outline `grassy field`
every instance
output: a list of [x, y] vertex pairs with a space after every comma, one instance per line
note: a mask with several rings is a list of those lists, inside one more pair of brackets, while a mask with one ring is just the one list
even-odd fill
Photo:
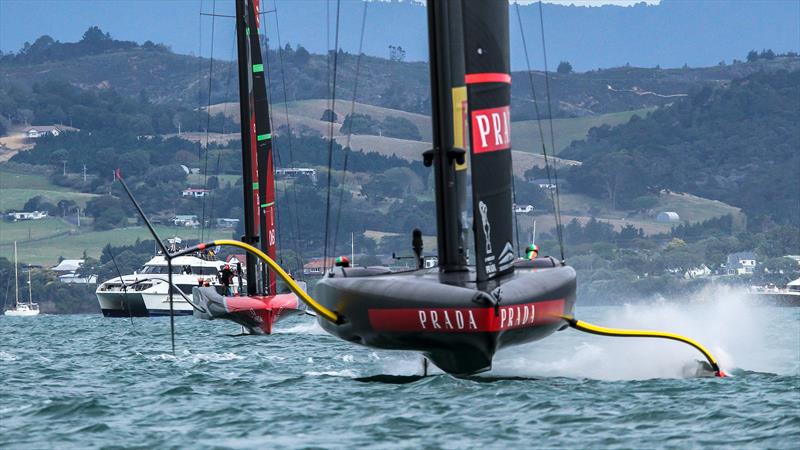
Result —
[[[591, 128], [600, 126], [605, 124], [611, 126], [627, 123], [633, 115], [638, 115], [643, 117], [654, 108], [612, 113], [594, 116], [588, 116], [573, 118], [553, 119], [554, 140], [557, 154], [566, 147], [574, 140], [581, 140], [585, 138]], [[514, 150], [535, 153], [541, 153], [541, 140], [537, 121], [533, 120], [512, 122], [512, 143]], [[549, 121], [544, 120], [542, 125], [546, 140], [546, 144], [549, 152], [550, 146]]]
[[23, 189], [38, 189], [54, 191], [65, 190], [67, 189], [53, 184], [48, 179], [46, 173], [25, 170], [13, 168], [6, 164], [0, 165], [0, 190], [16, 188]]
[[[592, 217], [612, 224], [618, 230], [629, 224], [642, 229], [648, 235], [670, 232], [673, 225], [656, 221], [654, 216], [663, 211], [673, 211], [678, 213], [683, 224], [700, 222], [729, 214], [739, 218], [742, 214], [740, 209], [715, 200], [711, 200], [683, 193], [665, 193], [660, 194], [658, 204], [646, 213], [631, 214], [631, 212], [611, 209], [606, 202], [583, 195], [575, 194], [561, 194], [562, 219], [565, 224], [576, 218], [583, 224]], [[546, 214], [542, 213], [535, 216], [538, 232], [547, 231], [554, 227], [554, 220], [552, 214]], [[521, 230], [527, 230], [533, 226], [534, 215], [519, 215]]]
[[0, 211], [12, 209], [21, 209], [30, 198], [37, 196], [42, 196], [51, 203], [56, 204], [61, 200], [73, 200], [82, 207], [97, 195], [75, 192], [64, 187], [52, 184], [45, 173], [12, 168], [7, 165], [0, 165]]
[[[59, 219], [51, 218], [45, 220], [10, 223], [5, 221], [0, 224], [0, 257], [13, 258], [13, 241], [18, 240], [19, 256], [21, 262], [51, 266], [57, 264], [59, 257], [70, 258], [81, 258], [84, 252], [90, 257], [98, 257], [106, 244], [119, 245], [134, 243], [137, 238], [143, 240], [152, 239], [145, 227], [133, 227], [104, 231], [93, 231], [87, 227], [79, 229]], [[188, 239], [199, 239], [199, 230], [160, 226], [155, 228], [163, 239], [176, 235]], [[205, 236], [209, 239], [231, 238], [231, 232], [222, 230], [206, 230]]]
[[[187, 181], [188, 185], [193, 186], [203, 186], [204, 180], [204, 176], [201, 174], [191, 174], [187, 176]], [[227, 183], [235, 184], [241, 177], [240, 175], [228, 175], [222, 174], [217, 176], [219, 180], [221, 186], [223, 186]]]
[[37, 196], [43, 196], [49, 203], [56, 204], [62, 200], [70, 200], [75, 201], [82, 209], [88, 201], [98, 195], [92, 194], [80, 193], [68, 191], [56, 191], [32, 189], [19, 189], [14, 188], [10, 189], [2, 189], [2, 195], [0, 195], [0, 211], [12, 209], [21, 209], [30, 198]]
[[[328, 123], [320, 120], [324, 111], [329, 108], [329, 100], [323, 99], [293, 101], [287, 104], [288, 108], [289, 118], [293, 127], [301, 124], [327, 134]], [[389, 116], [406, 118], [416, 125], [425, 141], [431, 141], [431, 129], [430, 118], [425, 115], [412, 113], [356, 102], [354, 111], [358, 114], [366, 114], [377, 120], [382, 120]], [[223, 113], [238, 122], [239, 107], [237, 103], [222, 103], [211, 106], [212, 114]], [[351, 100], [336, 100], [335, 108], [337, 115], [337, 121], [339, 125], [334, 127], [334, 134], [337, 135], [344, 119], [351, 110]], [[286, 124], [284, 103], [275, 103], [272, 107], [274, 124], [276, 129]]]

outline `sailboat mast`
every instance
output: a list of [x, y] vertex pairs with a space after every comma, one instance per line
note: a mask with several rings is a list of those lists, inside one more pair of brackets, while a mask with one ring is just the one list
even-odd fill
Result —
[[[247, 21], [249, 30], [249, 46], [252, 77], [253, 107], [251, 119], [254, 125], [255, 141], [258, 168], [259, 218], [259, 226], [260, 246], [261, 250], [274, 260], [276, 257], [275, 188], [269, 103], [259, 36], [260, 22], [259, 0], [252, 0], [249, 5], [248, 17]], [[262, 264], [262, 290], [274, 295], [276, 291], [276, 281], [274, 272], [266, 270], [266, 266]]]
[[29, 277], [28, 277], [29, 297], [29, 305], [32, 305], [32, 290], [31, 275], [31, 271], [30, 266], [28, 272]]
[[14, 241], [14, 262], [15, 284], [15, 310], [19, 303], [19, 296], [18, 275], [18, 262], [17, 247], [17, 243], [18, 242]]
[[[240, 110], [240, 122], [242, 149], [243, 186], [245, 233], [241, 240], [252, 245], [257, 242], [258, 215], [256, 174], [257, 170], [255, 152], [255, 147], [252, 142], [251, 100], [250, 66], [247, 35], [248, 31], [245, 0], [236, 0], [236, 25]], [[247, 288], [248, 294], [253, 295], [257, 292], [256, 263], [256, 258], [247, 252], [246, 258]]]
[[510, 74], [508, 0], [486, 0], [481, 1], [464, 1], [462, 15], [464, 27], [472, 31], [464, 35], [465, 79], [467, 85], [470, 138], [470, 161], [472, 165], [472, 196], [475, 238], [476, 280], [481, 283], [514, 271], [515, 250], [513, 244], [512, 173], [510, 119], [511, 78]]
[[429, 0], [427, 4], [428, 23], [433, 137], [432, 163], [434, 168], [436, 197], [438, 258], [440, 270], [446, 272], [466, 270], [466, 255], [463, 235], [465, 218], [462, 214], [465, 201], [465, 179], [466, 165], [463, 139], [464, 131], [460, 112], [465, 106], [463, 44], [460, 1]]

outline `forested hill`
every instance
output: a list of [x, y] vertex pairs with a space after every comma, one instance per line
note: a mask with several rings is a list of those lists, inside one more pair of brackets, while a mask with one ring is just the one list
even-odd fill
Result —
[[[191, 108], [206, 105], [211, 72], [211, 102], [238, 101], [237, 72], [229, 60], [233, 55], [222, 51], [213, 62], [208, 59], [174, 53], [164, 46], [147, 41], [143, 44], [116, 40], [96, 27], [92, 27], [76, 43], [62, 43], [45, 35], [13, 54], [0, 54], [0, 91], [12, 91], [11, 97], [24, 97], [35, 85], [50, 81], [66, 82], [90, 90], [111, 90], [125, 96], [143, 96], [156, 103]], [[576, 73], [566, 64], [550, 75], [554, 115], [558, 117], [575, 117], [667, 105], [699, 85], [715, 85], [756, 72], [800, 68], [800, 57], [780, 56], [770, 52], [761, 57], [757, 54], [746, 62], [703, 68], [670, 69], [622, 67]], [[391, 58], [363, 57], [358, 92], [361, 103], [425, 114], [429, 111], [429, 70], [426, 63], [404, 61], [401, 52]], [[300, 45], [286, 45], [279, 51], [273, 49], [265, 53], [265, 62], [270, 74], [272, 101], [284, 101], [283, 81], [286, 80], [286, 96], [288, 101], [329, 98], [328, 57], [310, 53]], [[534, 118], [527, 73], [515, 72], [513, 76], [512, 109], [513, 121]], [[336, 98], [350, 99], [352, 95], [357, 55], [339, 52]], [[543, 72], [533, 72], [535, 88], [542, 96], [545, 91], [545, 78]], [[8, 111], [2, 111], [6, 117], [11, 117]]]
[[697, 89], [688, 97], [670, 107], [657, 110], [644, 119], [633, 117], [630, 123], [611, 129], [604, 127], [593, 129], [585, 141], [574, 142], [560, 156], [583, 161], [583, 166], [569, 170], [566, 176], [572, 190], [607, 199], [617, 206], [630, 208], [663, 189], [686, 192], [721, 201], [743, 208], [751, 219], [768, 216], [776, 222], [800, 224], [800, 89], [800, 71], [760, 73], [735, 80], [725, 87]]

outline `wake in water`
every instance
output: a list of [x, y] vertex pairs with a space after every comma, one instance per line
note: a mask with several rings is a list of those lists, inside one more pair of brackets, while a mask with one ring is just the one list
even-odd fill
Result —
[[[789, 349], [776, 349], [771, 346], [770, 334], [777, 332], [797, 332], [798, 324], [776, 324], [769, 321], [769, 308], [749, 303], [744, 296], [729, 288], [711, 287], [688, 299], [660, 299], [649, 303], [629, 304], [622, 307], [577, 307], [576, 318], [608, 327], [665, 331], [685, 335], [703, 344], [717, 359], [724, 370], [730, 373], [734, 368], [777, 373], [798, 373], [797, 363], [792, 368], [785, 365], [786, 359], [778, 355]], [[696, 350], [682, 343], [658, 339], [605, 337], [580, 333], [574, 330], [564, 330], [542, 341], [501, 353], [496, 357], [492, 376], [562, 377], [610, 380], [623, 380], [661, 378], [681, 378], [695, 375], [696, 361], [704, 358]]]

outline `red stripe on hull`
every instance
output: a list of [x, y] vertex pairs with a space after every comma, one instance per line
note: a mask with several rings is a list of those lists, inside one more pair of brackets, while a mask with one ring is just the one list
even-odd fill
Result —
[[564, 311], [564, 299], [558, 299], [514, 305], [500, 306], [497, 310], [493, 307], [485, 308], [413, 308], [391, 309], [370, 309], [368, 312], [370, 323], [374, 331], [397, 332], [427, 332], [436, 333], [493, 332], [538, 326], [555, 322]]
[[228, 313], [232, 315], [244, 315], [257, 325], [265, 334], [271, 334], [272, 326], [277, 321], [288, 311], [294, 311], [299, 309], [299, 303], [297, 297], [292, 294], [282, 294], [273, 296], [249, 296], [225, 297], [225, 307]]
[[502, 83], [511, 84], [511, 75], [504, 73], [477, 73], [473, 74], [465, 74], [465, 84], [494, 83]]

